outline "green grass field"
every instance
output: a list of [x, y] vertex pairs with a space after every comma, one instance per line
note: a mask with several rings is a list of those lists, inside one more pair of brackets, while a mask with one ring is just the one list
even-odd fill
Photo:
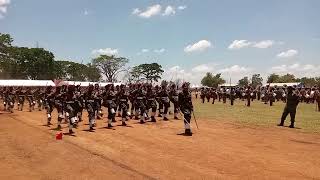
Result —
[[[274, 106], [270, 106], [263, 103], [259, 101], [253, 101], [250, 108], [245, 105], [245, 101], [236, 100], [234, 106], [231, 106], [229, 100], [225, 105], [221, 102], [216, 101], [215, 104], [207, 103], [202, 104], [200, 99], [193, 99], [195, 114], [198, 119], [210, 119], [218, 121], [227, 122], [233, 122], [241, 124], [250, 125], [256, 125], [263, 126], [267, 127], [274, 126], [279, 122], [285, 103], [281, 102], [275, 102]], [[310, 104], [300, 103], [297, 109], [296, 120], [296, 126], [299, 131], [308, 132], [313, 132], [320, 133], [320, 112], [316, 111], [316, 104]], [[289, 114], [286, 120], [285, 125], [290, 125], [290, 117]]]

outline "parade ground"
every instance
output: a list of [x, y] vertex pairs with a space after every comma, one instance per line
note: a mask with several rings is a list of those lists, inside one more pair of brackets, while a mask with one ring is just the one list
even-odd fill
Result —
[[[319, 132], [320, 124], [320, 113], [316, 112], [314, 104], [300, 104], [297, 113], [295, 129], [276, 126], [282, 113], [284, 104], [280, 102], [271, 107], [260, 102], [253, 102], [250, 107], [246, 107], [244, 101], [237, 100], [235, 106], [218, 102], [214, 105], [207, 103], [201, 104], [199, 99], [194, 101], [194, 107], [199, 129], [197, 129], [193, 119], [192, 123], [193, 137], [188, 137], [178, 134], [184, 131], [182, 120], [174, 120], [170, 115], [170, 121], [163, 121], [159, 120], [155, 123], [148, 122], [142, 125], [135, 120], [129, 120], [127, 128], [120, 125], [122, 121], [118, 121], [113, 129], [104, 128], [106, 124], [106, 119], [98, 120], [95, 132], [88, 132], [86, 112], [83, 119], [74, 136], [64, 135], [62, 140], [56, 140], [56, 110], [53, 114], [53, 124], [50, 128], [46, 126], [46, 115], [44, 111], [27, 112], [27, 107], [23, 112], [15, 111], [12, 115], [5, 112], [0, 112], [0, 179], [320, 179], [320, 136]], [[63, 124], [62, 132], [67, 132], [67, 124]], [[290, 124], [288, 116], [286, 127]]]

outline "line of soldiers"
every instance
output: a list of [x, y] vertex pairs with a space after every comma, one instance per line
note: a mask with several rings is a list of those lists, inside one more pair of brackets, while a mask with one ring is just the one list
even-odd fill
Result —
[[122, 125], [127, 126], [126, 121], [133, 118], [140, 121], [143, 125], [148, 119], [151, 122], [157, 122], [156, 117], [162, 117], [164, 121], [169, 121], [168, 117], [170, 105], [173, 104], [174, 114], [174, 119], [178, 119], [178, 114], [183, 112], [185, 128], [185, 135], [192, 136], [190, 124], [193, 108], [191, 94], [188, 83], [184, 83], [180, 90], [173, 84], [168, 88], [166, 84], [159, 86], [153, 86], [150, 84], [131, 84], [127, 86], [123, 85], [114, 87], [114, 85], [110, 84], [102, 88], [97, 84], [91, 85], [85, 89], [79, 86], [67, 85], [53, 87], [49, 86], [43, 89], [39, 88], [33, 89], [20, 87], [16, 89], [10, 87], [2, 89], [1, 94], [4, 104], [5, 110], [13, 112], [15, 102], [17, 101], [18, 110], [22, 111], [25, 98], [29, 101], [29, 112], [34, 111], [36, 103], [38, 106], [38, 110], [46, 109], [47, 119], [47, 126], [52, 125], [52, 113], [55, 108], [58, 113], [57, 124], [57, 129], [60, 130], [62, 121], [65, 120], [69, 126], [69, 133], [74, 134], [73, 128], [77, 128], [78, 123], [82, 121], [82, 115], [84, 110], [88, 110], [89, 130], [94, 132], [96, 124], [96, 119], [103, 118], [102, 107], [107, 107], [107, 128], [113, 128], [112, 122], [116, 122], [115, 118], [118, 111], [118, 116], [122, 118]]
[[[264, 87], [260, 87], [254, 88], [250, 86], [245, 87], [241, 87], [223, 88], [215, 89], [217, 88], [201, 88], [200, 91], [197, 89], [195, 89], [195, 95], [197, 99], [200, 93], [200, 98], [202, 103], [209, 102], [212, 98], [212, 103], [213, 105], [217, 99], [220, 103], [221, 99], [225, 104], [227, 101], [228, 98], [233, 106], [234, 102], [237, 98], [241, 100], [245, 101], [247, 106], [250, 106], [252, 101], [256, 100], [264, 102], [264, 104], [268, 104], [272, 107], [275, 101], [281, 101], [286, 102], [288, 94], [288, 87], [279, 88], [281, 87], [270, 87], [268, 86]], [[320, 112], [320, 95], [319, 88], [315, 87], [311, 88], [304, 88], [292, 87], [295, 91], [299, 93], [300, 97], [299, 101], [307, 103], [317, 103], [319, 107]]]

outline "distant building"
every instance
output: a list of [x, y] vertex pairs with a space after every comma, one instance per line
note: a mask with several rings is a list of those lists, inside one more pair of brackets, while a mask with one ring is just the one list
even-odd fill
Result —
[[302, 85], [301, 82], [296, 82], [292, 83], [267, 83], [263, 85], [266, 86], [275, 87], [275, 86], [279, 87], [294, 86], [298, 86], [298, 87]]
[[230, 83], [232, 84], [228, 83], [225, 83], [218, 86], [222, 88], [227, 87], [234, 87], [238, 86], [238, 84], [234, 84]]

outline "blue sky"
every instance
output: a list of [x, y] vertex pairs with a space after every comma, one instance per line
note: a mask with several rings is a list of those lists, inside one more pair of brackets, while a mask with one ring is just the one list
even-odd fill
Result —
[[0, 0], [0, 32], [11, 34], [15, 41], [15, 45], [35, 47], [38, 41], [39, 46], [54, 52], [57, 60], [71, 60], [86, 63], [100, 53], [113, 54], [129, 58], [131, 66], [148, 62], [157, 62], [163, 66], [165, 70], [164, 78], [171, 79], [182, 78], [190, 81], [194, 84], [199, 84], [202, 76], [208, 71], [215, 73], [222, 73], [225, 79], [232, 78], [233, 83], [244, 76], [259, 73], [265, 77], [270, 73], [275, 72], [281, 74], [288, 72], [294, 73], [298, 76], [320, 76], [320, 1], [316, 0], [236, 0], [168, 0], [164, 1], [104, 0]]

